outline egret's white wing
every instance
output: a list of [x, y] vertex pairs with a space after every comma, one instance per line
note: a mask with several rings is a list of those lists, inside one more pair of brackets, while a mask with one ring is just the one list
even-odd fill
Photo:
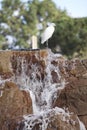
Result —
[[42, 44], [49, 39], [52, 35], [54, 31], [54, 27], [52, 26], [48, 26], [50, 27], [47, 27], [45, 31], [43, 33], [41, 38], [41, 42]]

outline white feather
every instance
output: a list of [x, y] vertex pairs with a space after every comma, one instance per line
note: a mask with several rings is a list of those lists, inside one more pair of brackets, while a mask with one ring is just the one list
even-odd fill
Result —
[[50, 37], [51, 39], [51, 35], [52, 36], [55, 29], [55, 27], [54, 29], [55, 24], [51, 24], [50, 26], [46, 28], [41, 37], [41, 42], [43, 45], [45, 41], [46, 42]]

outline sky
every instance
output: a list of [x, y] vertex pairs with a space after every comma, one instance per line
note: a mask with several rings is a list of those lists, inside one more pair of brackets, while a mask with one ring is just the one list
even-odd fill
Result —
[[[56, 6], [62, 9], [66, 9], [69, 15], [73, 17], [87, 17], [87, 0], [52, 0], [55, 2]], [[26, 0], [20, 0], [24, 2], [24, 1], [28, 1]], [[0, 1], [1, 1], [2, 0], [0, 0]]]
[[87, 17], [87, 0], [52, 0], [56, 3], [57, 7], [60, 7], [62, 9], [66, 9], [69, 15], [73, 17]]

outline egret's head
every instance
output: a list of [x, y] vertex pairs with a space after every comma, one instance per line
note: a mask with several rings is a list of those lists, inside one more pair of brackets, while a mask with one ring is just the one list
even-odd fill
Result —
[[47, 23], [48, 26], [54, 26], [55, 28], [56, 24], [54, 23]]
[[55, 27], [57, 25], [55, 23], [51, 23], [51, 25]]

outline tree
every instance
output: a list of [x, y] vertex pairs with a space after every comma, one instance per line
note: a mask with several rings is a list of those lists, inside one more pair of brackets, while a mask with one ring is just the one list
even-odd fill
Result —
[[56, 19], [58, 14], [58, 10], [56, 6], [52, 0], [42, 0], [44, 1], [40, 2], [38, 10], [39, 22], [42, 22], [44, 30], [46, 27], [48, 22], [52, 22], [56, 20], [54, 19]]
[[[24, 45], [23, 35], [25, 38], [26, 36], [25, 31], [23, 26], [24, 26], [22, 14], [24, 12], [25, 8], [23, 4], [20, 0], [11, 0], [13, 1], [9, 0], [3, 0], [2, 3], [2, 9], [0, 15], [1, 13], [0, 17], [0, 21], [1, 25], [3, 23], [8, 26], [8, 28], [2, 27], [2, 25], [0, 29], [3, 30], [1, 34], [3, 38], [4, 35], [4, 37], [6, 42], [7, 42], [6, 37], [8, 35], [9, 35], [16, 39], [15, 42], [16, 43], [20, 43], [18, 44]], [[21, 39], [21, 44], [20, 42]]]
[[[68, 17], [65, 14], [65, 18], [63, 15], [60, 19], [59, 18], [56, 22], [57, 27], [55, 33], [50, 41], [50, 48], [54, 50], [52, 51], [55, 51], [55, 48], [59, 45], [61, 49], [62, 53], [62, 54], [66, 55], [70, 58], [76, 56], [82, 56], [86, 54], [87, 54], [86, 51], [87, 53], [87, 18], [80, 18], [76, 19]], [[53, 43], [54, 41], [54, 45]]]
[[54, 3], [50, 0], [38, 1], [40, 0], [29, 0], [28, 2], [24, 3], [23, 3], [19, 0], [3, 0], [2, 3], [2, 10], [0, 12], [0, 23], [4, 23], [9, 27], [7, 28], [0, 27], [2, 38], [3, 37], [5, 42], [6, 40], [6, 36], [8, 35], [12, 36], [15, 40], [14, 41], [16, 45], [19, 45], [24, 47], [28, 47], [27, 41], [29, 41], [32, 35], [38, 35], [38, 32], [40, 35], [40, 30], [41, 28], [38, 28], [38, 25], [41, 24], [42, 24], [43, 27], [42, 28], [43, 30], [44, 29], [47, 22], [52, 22], [55, 18], [57, 14], [57, 9]]
[[21, 0], [2, 0], [2, 8], [0, 11], [0, 47], [1, 49], [4, 44], [8, 44], [7, 38], [9, 38], [6, 36], [11, 36], [13, 39], [13, 45], [18, 45], [21, 47], [28, 48], [30, 47], [28, 43], [30, 43], [31, 37], [32, 35], [36, 35], [38, 38], [38, 43], [40, 43], [40, 39], [39, 39], [43, 30], [45, 29], [48, 23], [52, 22], [56, 23], [56, 28], [52, 38], [49, 41], [49, 46], [55, 53], [58, 46], [61, 50], [62, 54], [66, 55], [71, 58], [72, 56], [79, 55], [86, 55], [87, 49], [87, 18], [83, 18], [75, 19], [67, 15], [67, 11], [66, 10], [62, 10], [56, 7], [55, 3], [51, 0], [42, 0], [44, 1], [38, 0], [30, 0], [26, 2], [23, 3]]

